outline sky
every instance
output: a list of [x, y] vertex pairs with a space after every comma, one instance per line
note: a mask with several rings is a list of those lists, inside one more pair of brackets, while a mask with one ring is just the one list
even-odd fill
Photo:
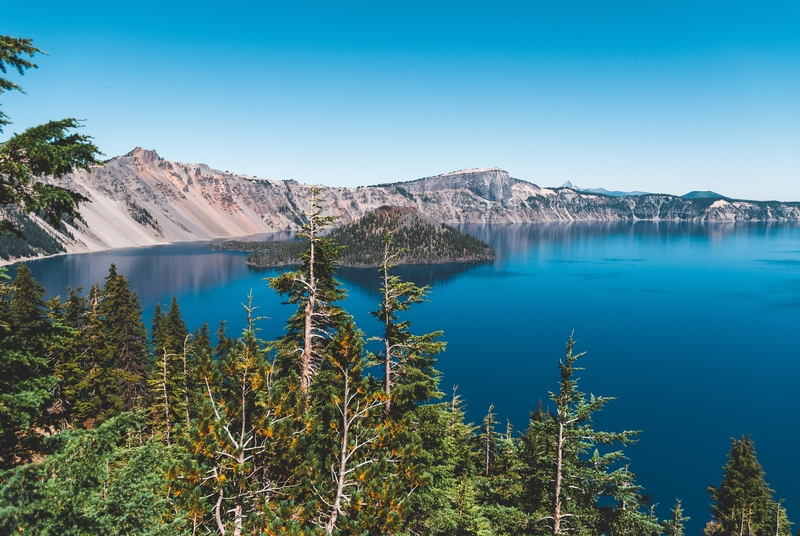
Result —
[[568, 0], [504, 2], [369, 1], [143, 2], [14, 2], [3, 6], [0, 35], [27, 37], [48, 54], [35, 56], [39, 69], [7, 75], [27, 92], [1, 94], [0, 105], [12, 121], [0, 138], [48, 120], [72, 116], [84, 120], [84, 129], [109, 159], [139, 146], [156, 150], [163, 158], [271, 179], [340, 186], [356, 186], [407, 180], [475, 167], [501, 167], [515, 177], [548, 187], [570, 181], [578, 186], [683, 194], [692, 190], [711, 190], [736, 198], [800, 201], [800, 1], [586, 1]]

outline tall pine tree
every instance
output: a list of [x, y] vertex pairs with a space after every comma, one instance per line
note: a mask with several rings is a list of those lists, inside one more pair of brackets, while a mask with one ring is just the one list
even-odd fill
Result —
[[281, 366], [298, 372], [300, 391], [308, 396], [308, 390], [323, 358], [324, 349], [336, 328], [347, 316], [334, 303], [345, 298], [345, 292], [335, 277], [335, 271], [338, 265], [336, 258], [339, 250], [335, 243], [324, 235], [324, 231], [336, 220], [333, 216], [324, 216], [318, 188], [312, 188], [312, 212], [306, 216], [307, 220], [299, 234], [309, 245], [301, 257], [301, 263], [296, 271], [286, 272], [269, 280], [269, 285], [282, 296], [287, 295], [287, 303], [297, 305], [297, 311], [288, 319], [287, 332], [280, 341], [279, 356]]
[[706, 526], [704, 531], [707, 536], [769, 536], [773, 535], [786, 536], [791, 535], [790, 526], [785, 511], [772, 497], [774, 492], [769, 487], [764, 479], [765, 474], [756, 457], [754, 445], [750, 437], [742, 436], [739, 440], [732, 439], [728, 460], [724, 467], [724, 474], [719, 487], [710, 486], [708, 490], [714, 503], [711, 508], [713, 519]]
[[146, 328], [142, 320], [142, 312], [137, 294], [130, 290], [128, 282], [124, 276], [117, 273], [115, 265], [111, 263], [102, 293], [100, 312], [109, 333], [110, 340], [114, 350], [114, 360], [119, 371], [120, 390], [125, 410], [130, 410], [143, 405], [147, 396], [146, 371], [149, 351]]

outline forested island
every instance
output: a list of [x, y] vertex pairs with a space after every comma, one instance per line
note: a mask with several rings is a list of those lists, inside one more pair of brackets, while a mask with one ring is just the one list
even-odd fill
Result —
[[[378, 269], [382, 287], [373, 315], [380, 328], [376, 351], [365, 349], [365, 337], [343, 305], [346, 295], [336, 278], [338, 244], [323, 233], [328, 222], [317, 209], [301, 232], [303, 250], [298, 267], [269, 280], [269, 286], [295, 306], [284, 335], [276, 340], [259, 339], [257, 308], [250, 298], [244, 309], [248, 324], [238, 336], [227, 333], [224, 321], [213, 336], [207, 324], [189, 333], [176, 298], [165, 307], [157, 306], [147, 330], [137, 295], [112, 264], [104, 282], [87, 290], [69, 288], [67, 298], [43, 301], [45, 291], [24, 264], [0, 286], [0, 534], [78, 535], [274, 534], [409, 535], [683, 535], [686, 517], [678, 499], [666, 520], [656, 516], [652, 500], [635, 480], [636, 461], [627, 459], [623, 450], [639, 432], [599, 430], [594, 418], [612, 399], [582, 393], [575, 373], [580, 370], [572, 338], [567, 341], [565, 356], [553, 356], [553, 391], [548, 402], [531, 411], [527, 428], [518, 432], [500, 421], [492, 406], [478, 425], [465, 421], [464, 402], [455, 389], [445, 397], [435, 359], [446, 348], [440, 332], [416, 334], [402, 313], [425, 300], [429, 292], [392, 274], [397, 251], [391, 236], [383, 238], [384, 258]], [[767, 484], [750, 438], [733, 439], [720, 485], [709, 488], [711, 509], [705, 535], [791, 536], [791, 527], [785, 510]]]
[[[384, 206], [367, 213], [355, 222], [334, 229], [329, 235], [329, 239], [338, 246], [337, 261], [342, 266], [378, 267], [382, 262], [385, 254], [385, 238], [389, 233], [396, 253], [393, 264], [436, 264], [452, 262], [480, 262], [494, 260], [495, 251], [485, 242], [445, 224], [438, 223], [410, 207]], [[299, 241], [281, 242], [253, 242], [229, 241], [213, 246], [217, 248], [252, 252], [247, 258], [247, 264], [258, 267], [273, 267], [299, 264], [306, 245]]]

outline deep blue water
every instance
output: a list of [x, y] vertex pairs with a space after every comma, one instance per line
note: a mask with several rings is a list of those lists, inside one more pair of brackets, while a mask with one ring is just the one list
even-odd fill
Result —
[[[573, 329], [583, 356], [580, 386], [587, 393], [617, 397], [597, 418], [599, 428], [643, 430], [639, 442], [627, 449], [631, 469], [659, 505], [659, 515], [666, 516], [676, 497], [682, 498], [693, 535], [707, 522], [709, 501], [706, 486], [719, 483], [731, 437], [751, 433], [769, 482], [795, 522], [800, 522], [800, 467], [794, 454], [800, 441], [799, 397], [800, 369], [800, 227], [765, 225], [639, 223], [631, 224], [549, 224], [463, 227], [491, 244], [499, 252], [496, 262], [480, 266], [452, 265], [402, 268], [403, 277], [434, 287], [429, 301], [409, 313], [416, 333], [443, 329], [449, 346], [438, 362], [446, 394], [457, 384], [468, 405], [469, 418], [479, 422], [490, 403], [519, 430], [524, 428], [530, 410], [558, 384], [557, 364]], [[251, 290], [260, 313], [272, 318], [262, 323], [263, 337], [279, 336], [289, 311], [262, 281], [277, 272], [247, 269], [242, 254], [214, 251], [204, 245], [184, 244], [51, 258], [29, 263], [35, 275], [51, 293], [64, 295], [66, 286], [87, 286], [103, 279], [112, 261], [139, 293], [148, 320], [156, 302], [166, 303], [175, 294], [190, 327], [207, 320], [213, 331], [224, 318], [234, 333], [240, 331], [245, 317], [240, 305]], [[345, 305], [368, 335], [378, 335], [379, 324], [367, 314], [378, 306], [377, 278], [373, 269], [341, 269], [340, 276], [350, 293]]]

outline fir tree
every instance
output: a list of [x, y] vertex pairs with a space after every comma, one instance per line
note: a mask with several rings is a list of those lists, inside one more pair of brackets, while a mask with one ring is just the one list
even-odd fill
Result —
[[395, 400], [399, 403], [394, 416], [400, 416], [414, 408], [417, 403], [426, 402], [441, 395], [438, 390], [438, 373], [434, 368], [435, 356], [444, 350], [446, 344], [438, 340], [442, 335], [440, 331], [418, 336], [410, 332], [410, 322], [406, 320], [400, 321], [397, 313], [407, 311], [411, 305], [424, 302], [429, 291], [428, 287], [417, 287], [413, 282], [403, 282], [399, 276], [389, 274], [396, 260], [403, 251], [392, 251], [392, 235], [387, 233], [384, 237], [384, 250], [382, 262], [379, 268], [382, 300], [380, 308], [371, 314], [380, 320], [383, 325], [383, 350], [380, 358], [383, 363], [384, 383], [384, 390], [387, 396], [386, 412], [389, 413]]
[[42, 299], [45, 291], [41, 285], [34, 280], [28, 267], [21, 263], [11, 285], [4, 281], [0, 281], [0, 290], [2, 321], [0, 328], [0, 468], [9, 467], [25, 461], [41, 450], [41, 440], [44, 433], [50, 431], [46, 410], [54, 400], [53, 392], [58, 382], [48, 358], [48, 350], [53, 334], [49, 320], [46, 315]]
[[131, 410], [142, 405], [147, 394], [146, 374], [148, 353], [149, 353], [146, 328], [142, 320], [142, 313], [137, 294], [129, 289], [129, 284], [125, 277], [117, 273], [115, 265], [111, 264], [102, 293], [100, 308], [114, 351], [114, 360], [119, 372], [120, 390], [125, 410]]
[[[68, 132], [81, 126], [79, 120], [68, 118], [29, 128], [21, 134], [15, 134], [0, 144], [0, 210], [10, 205], [22, 211], [39, 213], [55, 225], [59, 225], [62, 217], [80, 218], [77, 207], [80, 202], [88, 200], [76, 192], [42, 182], [44, 176], [60, 177], [76, 169], [90, 170], [90, 164], [100, 164], [97, 158], [101, 153], [91, 141], [91, 137]], [[31, 39], [0, 35], [0, 71], [5, 74], [9, 66], [21, 75], [28, 69], [38, 67], [29, 59], [42, 51], [33, 46]], [[20, 233], [13, 222], [3, 217], [0, 221], [0, 233]], [[0, 77], [0, 93], [11, 90], [23, 91], [18, 85], [5, 78]], [[7, 117], [0, 111], [0, 134], [9, 122]]]
[[690, 520], [690, 518], [685, 516], [680, 499], [676, 499], [675, 505], [671, 510], [671, 514], [670, 518], [662, 523], [663, 533], [667, 536], [684, 536], [684, 523]]
[[[637, 432], [601, 432], [594, 429], [592, 420], [593, 414], [603, 408], [612, 398], [591, 396], [587, 398], [578, 388], [575, 363], [583, 354], [573, 354], [574, 341], [571, 336], [566, 345], [566, 357], [559, 365], [560, 373], [559, 391], [550, 395], [556, 410], [554, 416], [539, 412], [531, 422], [528, 434], [533, 445], [538, 451], [531, 456], [531, 461], [541, 467], [532, 467], [531, 474], [541, 480], [535, 484], [540, 512], [538, 519], [547, 523], [548, 530], [557, 536], [568, 532], [614, 530], [621, 510], [627, 510], [626, 524], [639, 508], [643, 500], [633, 482], [633, 476], [626, 467], [613, 469], [613, 465], [624, 458], [622, 451], [614, 451], [604, 454], [599, 453], [598, 446], [630, 443]], [[600, 508], [600, 498], [614, 501], [614, 506]]]
[[738, 440], [733, 439], [721, 483], [719, 487], [710, 486], [708, 490], [714, 503], [711, 508], [713, 519], [705, 527], [706, 535], [737, 536], [767, 536], [772, 535], [787, 536], [791, 534], [789, 523], [784, 510], [772, 497], [774, 492], [764, 480], [765, 473], [757, 459], [755, 449], [751, 438], [743, 436]]
[[153, 413], [157, 422], [157, 428], [164, 433], [165, 440], [170, 446], [176, 423], [188, 421], [189, 401], [188, 387], [189, 365], [188, 361], [189, 335], [179, 309], [177, 300], [174, 296], [166, 313], [162, 312], [161, 307], [157, 304], [154, 313], [151, 330], [153, 355], [148, 376]]
[[206, 520], [206, 524], [214, 527], [219, 535], [230, 533], [235, 536], [263, 531], [275, 516], [271, 509], [279, 493], [287, 484], [286, 475], [281, 463], [291, 436], [283, 433], [280, 427], [286, 419], [280, 397], [274, 388], [273, 367], [268, 359], [266, 345], [256, 337], [255, 317], [251, 294], [246, 305], [247, 325], [241, 337], [235, 340], [232, 348], [221, 361], [204, 359], [199, 375], [205, 395], [205, 409], [196, 428], [192, 432], [191, 447], [198, 455], [206, 473], [195, 477], [202, 482], [203, 494], [211, 499], [213, 522]]
[[115, 350], [100, 311], [101, 295], [99, 288], [96, 284], [91, 288], [87, 298], [88, 307], [81, 328], [76, 330], [74, 344], [69, 356], [60, 363], [56, 371], [61, 379], [61, 386], [68, 405], [73, 422], [90, 429], [99, 424], [120, 413], [124, 407], [120, 389], [120, 372], [115, 359]]
[[337, 265], [336, 259], [339, 249], [331, 240], [323, 235], [326, 228], [332, 224], [335, 218], [323, 214], [318, 188], [312, 188], [312, 211], [298, 236], [307, 241], [308, 248], [301, 256], [301, 263], [296, 271], [284, 273], [269, 280], [269, 286], [281, 295], [287, 295], [287, 303], [297, 305], [297, 311], [288, 319], [287, 332], [281, 340], [280, 357], [289, 359], [286, 368], [296, 369], [299, 375], [300, 391], [308, 396], [309, 387], [323, 357], [323, 349], [331, 337], [336, 326], [341, 323], [345, 315], [341, 309], [332, 304], [345, 298], [345, 292], [334, 276]]
[[[323, 412], [320, 422], [322, 430], [327, 427], [331, 432], [327, 445], [323, 474], [328, 475], [328, 482], [320, 483], [318, 497], [325, 505], [321, 510], [317, 522], [330, 535], [337, 529], [359, 523], [353, 505], [368, 504], [366, 486], [377, 465], [387, 453], [377, 448], [384, 432], [379, 413], [386, 399], [370, 385], [370, 379], [364, 375], [368, 363], [363, 350], [363, 335], [352, 322], [346, 322], [336, 334], [328, 350], [326, 370], [320, 381], [325, 396], [316, 396], [321, 406], [315, 409]], [[329, 400], [333, 402], [333, 409], [329, 405]]]

